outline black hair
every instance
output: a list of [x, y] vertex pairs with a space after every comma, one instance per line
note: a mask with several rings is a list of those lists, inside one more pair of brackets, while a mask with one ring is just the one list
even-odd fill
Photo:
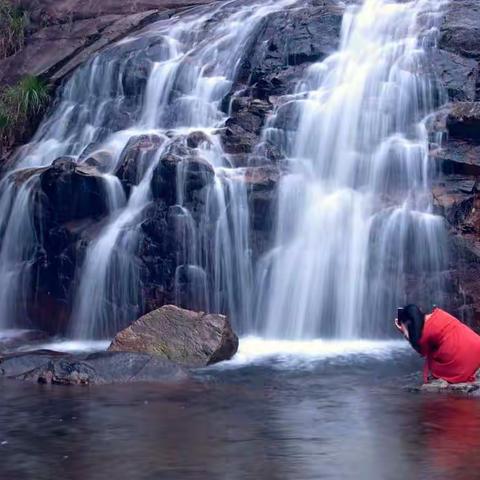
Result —
[[425, 320], [425, 314], [417, 305], [413, 304], [409, 304], [404, 307], [403, 310], [402, 318], [399, 318], [399, 322], [405, 325], [407, 328], [409, 336], [409, 341], [413, 348], [418, 352], [420, 352], [419, 342], [421, 338], [423, 331]]

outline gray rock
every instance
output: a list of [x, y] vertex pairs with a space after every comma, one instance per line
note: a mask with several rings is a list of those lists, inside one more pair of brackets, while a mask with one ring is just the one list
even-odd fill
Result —
[[238, 348], [238, 338], [231, 328], [229, 321], [225, 316], [185, 310], [172, 305], [167, 305], [142, 317], [126, 329], [118, 333], [110, 346], [108, 351], [140, 352], [158, 356], [182, 365], [192, 367], [202, 367], [232, 358]]
[[448, 10], [441, 28], [441, 35], [439, 43], [440, 48], [448, 50], [464, 56], [480, 60], [480, 3], [476, 0], [456, 0], [448, 3]]
[[474, 101], [476, 97], [476, 86], [479, 76], [479, 71], [478, 62], [473, 59], [464, 57], [453, 52], [439, 49], [434, 51], [432, 55], [433, 68], [437, 76], [451, 101]]
[[459, 102], [454, 104], [453, 103], [447, 118], [447, 128], [450, 136], [458, 138], [471, 140], [480, 144], [480, 102]]
[[465, 383], [451, 384], [444, 380], [438, 379], [429, 382], [418, 387], [411, 388], [412, 391], [423, 393], [456, 393], [479, 396], [480, 394], [480, 382], [469, 383]]
[[22, 75], [29, 74], [46, 77], [53, 83], [57, 83], [82, 63], [107, 46], [154, 21], [189, 7], [209, 3], [213, 0], [160, 0], [125, 2], [121, 0], [91, 1], [80, 2], [71, 0], [14, 0], [14, 3], [26, 9], [32, 22], [25, 47], [14, 55], [0, 62], [0, 83], [15, 83]]
[[69, 385], [147, 382], [176, 383], [188, 379], [189, 375], [183, 368], [167, 360], [152, 355], [137, 353], [111, 352], [103, 352], [87, 355], [71, 355], [47, 351], [38, 351], [29, 353], [6, 356], [0, 359], [0, 374], [12, 379], [42, 383]]

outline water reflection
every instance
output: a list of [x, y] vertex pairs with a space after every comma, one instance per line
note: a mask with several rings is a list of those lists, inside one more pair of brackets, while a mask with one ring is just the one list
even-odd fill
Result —
[[197, 373], [195, 380], [185, 385], [169, 388], [151, 385], [68, 388], [18, 384], [4, 381], [0, 384], [0, 442], [9, 442], [0, 446], [0, 478], [41, 480], [54, 478], [91, 479], [261, 479], [389, 479], [418, 478], [477, 479], [480, 463], [477, 455], [480, 445], [480, 406], [475, 399], [412, 394], [402, 388], [421, 367], [417, 355], [399, 351], [389, 358], [355, 355], [312, 360], [308, 368], [278, 368], [275, 357], [261, 364], [212, 369]]
[[425, 460], [430, 459], [434, 471], [457, 479], [478, 478], [479, 474], [474, 477], [470, 476], [475, 472], [480, 472], [480, 459], [478, 453], [480, 449], [480, 403], [476, 399], [447, 397], [443, 398], [426, 399], [421, 403], [420, 414], [420, 422], [423, 431], [422, 435]]

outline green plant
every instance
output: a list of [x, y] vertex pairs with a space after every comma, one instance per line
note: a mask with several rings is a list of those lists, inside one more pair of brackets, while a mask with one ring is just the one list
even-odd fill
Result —
[[3, 102], [9, 115], [15, 120], [21, 119], [22, 117], [33, 114], [38, 114], [45, 106], [49, 98], [48, 86], [44, 81], [37, 77], [32, 75], [27, 75], [20, 80], [16, 85], [8, 87], [4, 90], [2, 97]]
[[44, 110], [48, 103], [50, 98], [48, 85], [44, 81], [37, 77], [32, 75], [27, 75], [21, 79], [18, 83], [12, 86], [5, 87], [0, 93], [0, 137], [5, 141], [22, 135], [28, 127], [31, 120], [36, 118]]
[[5, 58], [15, 53], [23, 47], [25, 38], [25, 31], [28, 21], [28, 13], [22, 9], [15, 7], [7, 0], [0, 0], [0, 58]]

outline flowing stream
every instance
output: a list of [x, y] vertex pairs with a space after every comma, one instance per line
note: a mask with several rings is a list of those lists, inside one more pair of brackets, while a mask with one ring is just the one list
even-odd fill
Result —
[[[0, 252], [0, 327], [12, 327], [26, 315], [25, 292], [30, 286], [30, 261], [36, 246], [31, 200], [36, 173], [19, 190], [14, 182], [20, 169], [44, 167], [66, 154], [80, 163], [89, 155], [109, 153], [102, 167], [102, 181], [110, 214], [89, 245], [77, 276], [69, 334], [76, 339], [107, 338], [140, 315], [145, 302], [138, 259], [142, 220], [152, 200], [152, 179], [163, 155], [182, 153], [190, 133], [203, 135], [194, 152], [214, 168], [214, 183], [203, 191], [201, 218], [188, 205], [183, 161], [177, 165], [176, 218], [179, 247], [175, 284], [175, 299], [194, 308], [230, 313], [237, 331], [284, 339], [383, 337], [391, 331], [389, 323], [396, 306], [414, 297], [425, 305], [442, 302], [443, 286], [440, 273], [445, 267], [447, 256], [443, 220], [432, 213], [429, 179], [433, 173], [428, 162], [429, 144], [440, 141], [428, 133], [431, 116], [444, 100], [429, 69], [428, 52], [435, 47], [436, 24], [445, 2], [430, 0], [403, 2], [369, 0], [345, 8], [339, 50], [324, 61], [311, 66], [293, 92], [282, 99], [264, 131], [264, 140], [277, 145], [288, 157], [288, 174], [280, 181], [274, 245], [257, 263], [251, 255], [248, 194], [241, 169], [234, 169], [215, 132], [228, 118], [221, 105], [233, 88], [244, 53], [263, 20], [275, 11], [295, 7], [296, 1], [231, 1], [157, 23], [139, 35], [125, 40], [81, 67], [62, 89], [52, 114], [43, 122], [32, 142], [18, 151], [15, 171], [0, 184], [0, 230], [3, 239]], [[159, 143], [154, 155], [145, 154], [138, 160], [137, 181], [126, 197], [116, 173], [124, 149], [142, 134]], [[126, 94], [143, 40], [155, 45], [155, 60], [149, 73], [142, 102], [134, 105]], [[285, 125], [283, 113], [288, 109], [295, 121]], [[189, 279], [187, 292], [183, 286], [185, 276]]]

